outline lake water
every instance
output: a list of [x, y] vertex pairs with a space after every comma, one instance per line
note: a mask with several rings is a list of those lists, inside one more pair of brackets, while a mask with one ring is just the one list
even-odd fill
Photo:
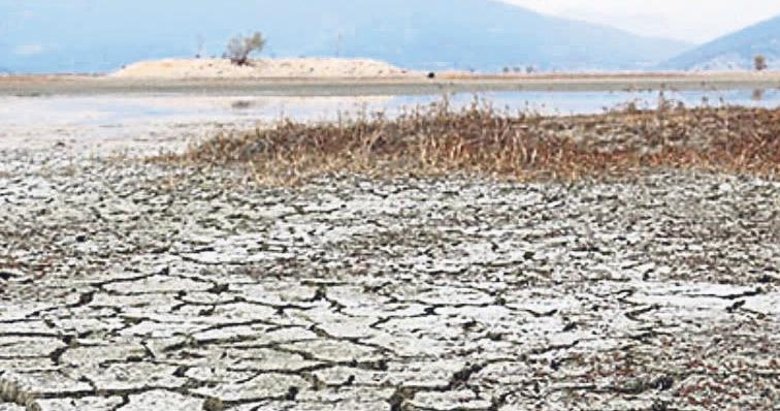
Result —
[[[287, 118], [309, 121], [324, 121], [381, 111], [391, 116], [409, 108], [443, 100], [441, 96], [306, 97], [208, 96], [170, 94], [166, 95], [108, 95], [88, 96], [0, 97], [0, 126], [24, 126], [45, 124], [51, 126], [90, 126], [107, 127], [143, 123], [238, 123], [260, 121], [271, 121]], [[551, 115], [598, 113], [633, 102], [640, 108], [655, 108], [659, 101], [659, 92], [517, 92], [483, 93], [478, 96], [482, 102], [500, 110], [534, 112]], [[780, 106], [780, 91], [773, 89], [760, 91], [742, 90], [702, 92], [664, 92], [663, 97], [674, 104], [681, 102], [689, 107], [705, 105], [716, 106], [725, 104], [732, 105], [770, 107]], [[470, 94], [459, 94], [448, 97], [452, 106], [459, 107], [471, 104], [477, 96]]]

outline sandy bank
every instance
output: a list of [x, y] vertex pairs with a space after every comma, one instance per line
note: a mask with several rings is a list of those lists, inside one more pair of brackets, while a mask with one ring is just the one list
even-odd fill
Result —
[[396, 67], [384, 62], [367, 59], [309, 58], [288, 58], [286, 59], [266, 59], [254, 60], [247, 66], [237, 66], [224, 59], [171, 59], [137, 62], [109, 75], [114, 78], [143, 79], [159, 78], [164, 79], [258, 79], [263, 78], [272, 79], [295, 78], [381, 78], [406, 77], [417, 74], [412, 71]]
[[164, 93], [218, 95], [315, 96], [416, 95], [439, 95], [446, 93], [519, 92], [517, 91], [609, 92], [648, 90], [690, 91], [780, 89], [780, 72], [752, 73], [652, 73], [537, 74], [520, 76], [508, 75], [476, 75], [468, 77], [456, 77], [447, 73], [437, 73], [436, 79], [428, 79], [425, 73], [409, 72], [403, 76], [325, 77], [316, 72], [308, 77], [215, 77], [209, 78], [159, 77], [132, 77], [130, 73], [133, 69], [129, 67], [123, 71], [106, 76], [55, 75], [10, 76], [0, 79], [0, 95], [21, 96], [113, 94], [134, 93]]

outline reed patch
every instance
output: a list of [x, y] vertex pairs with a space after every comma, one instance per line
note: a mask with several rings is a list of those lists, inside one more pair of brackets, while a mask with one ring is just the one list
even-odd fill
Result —
[[742, 173], [777, 178], [780, 168], [780, 109], [770, 109], [735, 107], [673, 108], [664, 104], [654, 110], [639, 110], [631, 106], [598, 115], [546, 116], [530, 113], [506, 113], [477, 102], [465, 108], [454, 109], [446, 101], [405, 111], [392, 119], [380, 113], [332, 123], [308, 124], [287, 119], [269, 128], [240, 133], [223, 133], [191, 147], [183, 153], [159, 156], [156, 160], [200, 167], [240, 165], [259, 182], [299, 182], [307, 179], [345, 173], [354, 173], [382, 178], [402, 175], [435, 176], [459, 174], [505, 177], [519, 180], [574, 179], [585, 177], [619, 176], [644, 170], [662, 168], [688, 169]]

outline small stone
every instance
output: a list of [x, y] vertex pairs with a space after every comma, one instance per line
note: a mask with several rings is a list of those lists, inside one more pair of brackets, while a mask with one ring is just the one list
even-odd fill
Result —
[[223, 411], [225, 408], [223, 401], [218, 398], [214, 397], [208, 397], [204, 402], [202, 407], [203, 411]]
[[290, 386], [285, 396], [285, 400], [290, 401], [294, 401], [296, 398], [299, 392], [300, 391], [298, 387], [292, 386]]
[[35, 399], [29, 399], [25, 404], [25, 410], [28, 411], [42, 411], [42, 408]]
[[673, 378], [669, 376], [664, 376], [657, 379], [654, 385], [655, 385], [658, 390], [665, 391], [671, 388], [674, 384], [674, 378]]
[[637, 395], [643, 392], [646, 388], [645, 382], [640, 379], [636, 379], [627, 382], [622, 388], [621, 391], [625, 393]]
[[652, 404], [651, 411], [666, 411], [668, 410], [668, 406], [665, 402], [657, 401]]
[[15, 401], [13, 400], [11, 401], [21, 405], [26, 405], [30, 403], [35, 401], [35, 398], [31, 394], [17, 386], [18, 389], [17, 389]]
[[726, 311], [729, 313], [733, 313], [735, 312], [747, 303], [743, 300], [739, 300], [732, 304], [731, 306], [727, 307]]
[[2, 380], [0, 383], [0, 399], [7, 401], [15, 401], [18, 394], [18, 385], [11, 381], [6, 380]]

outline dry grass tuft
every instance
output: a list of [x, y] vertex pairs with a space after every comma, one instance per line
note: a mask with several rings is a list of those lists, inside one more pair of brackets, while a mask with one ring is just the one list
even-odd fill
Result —
[[775, 178], [780, 171], [780, 110], [729, 107], [688, 109], [661, 107], [657, 110], [643, 111], [631, 107], [603, 114], [562, 117], [548, 117], [526, 114], [507, 115], [477, 103], [465, 109], [453, 110], [444, 102], [409, 111], [392, 120], [379, 115], [338, 124], [305, 124], [287, 121], [271, 128], [238, 135], [220, 135], [192, 148], [182, 155], [166, 156], [162, 160], [200, 166], [242, 164], [260, 182], [289, 183], [331, 174], [357, 173], [375, 176], [414, 175], [441, 175], [457, 173], [503, 176], [520, 179], [576, 179], [581, 177], [618, 176], [645, 169], [666, 168], [709, 170], [752, 174]]

